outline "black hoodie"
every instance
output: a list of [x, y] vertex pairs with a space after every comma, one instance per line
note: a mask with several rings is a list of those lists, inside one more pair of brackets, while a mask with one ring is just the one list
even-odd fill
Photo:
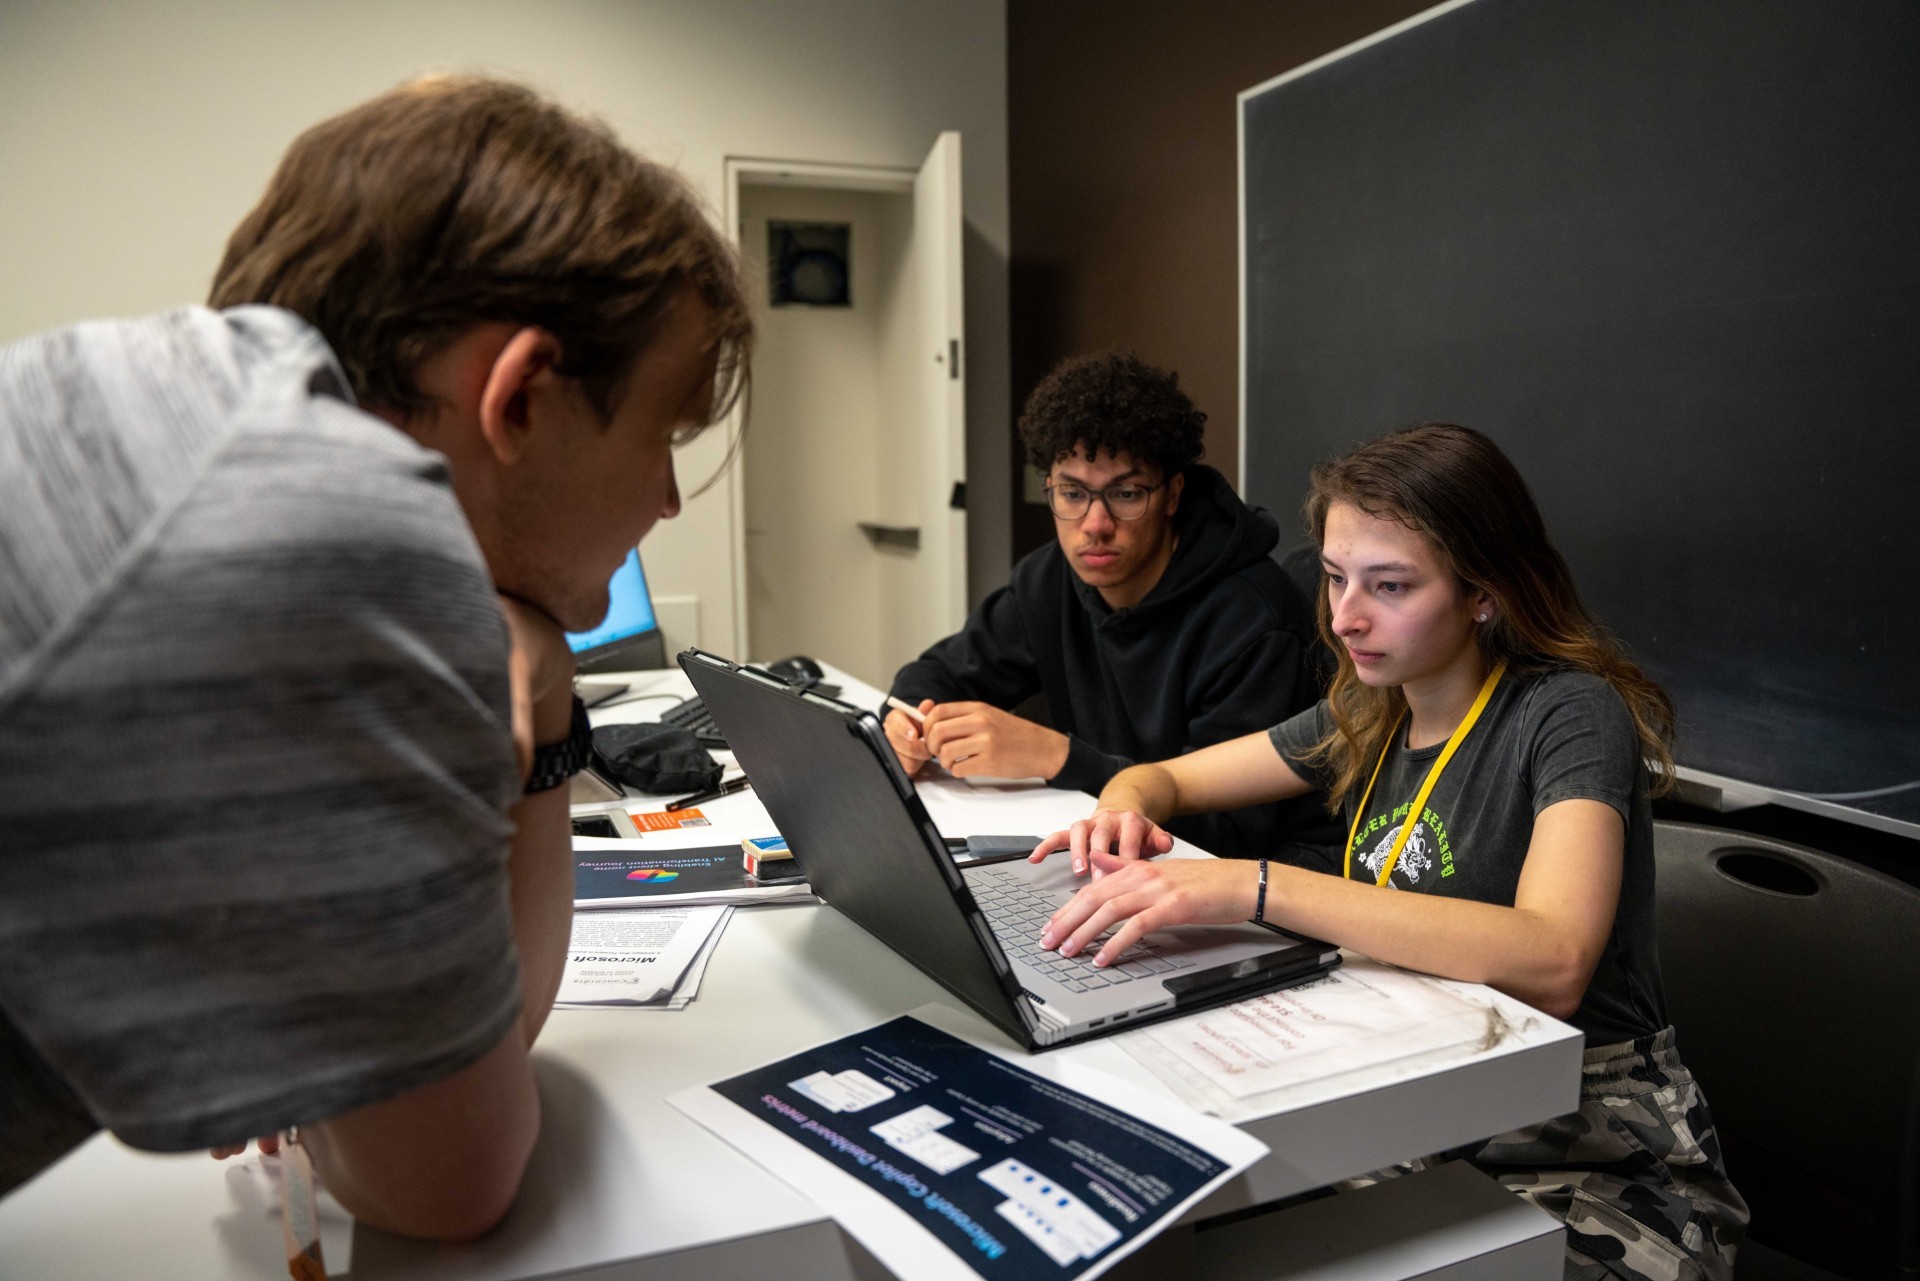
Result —
[[[1249, 509], [1214, 468], [1190, 467], [1174, 522], [1178, 543], [1162, 578], [1137, 606], [1116, 611], [1075, 574], [1056, 541], [1034, 551], [1015, 565], [1008, 585], [987, 597], [961, 632], [936, 644], [898, 673], [891, 692], [908, 702], [976, 700], [1011, 710], [1036, 693], [1045, 694], [1051, 726], [1070, 737], [1069, 757], [1051, 785], [1097, 793], [1117, 771], [1137, 762], [1159, 760], [1270, 727], [1314, 704], [1321, 695], [1310, 656], [1315, 627], [1310, 607], [1270, 555], [1278, 540], [1277, 525], [1264, 510]], [[1296, 800], [1174, 820], [1168, 829], [1216, 855], [1302, 857], [1300, 846], [1337, 847], [1339, 836], [1317, 794]]]

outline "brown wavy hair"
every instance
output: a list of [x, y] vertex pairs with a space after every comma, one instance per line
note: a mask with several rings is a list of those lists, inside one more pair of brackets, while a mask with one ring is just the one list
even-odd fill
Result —
[[717, 381], [708, 423], [722, 418], [745, 388], [752, 337], [750, 303], [737, 257], [678, 174], [630, 153], [604, 124], [573, 115], [522, 85], [485, 77], [433, 76], [405, 84], [309, 129], [292, 143], [258, 204], [235, 229], [212, 283], [208, 305], [275, 304], [303, 317], [326, 338], [361, 403], [410, 415], [429, 406], [415, 378], [420, 365], [475, 322], [496, 321], [544, 329], [560, 342], [559, 372], [575, 378], [603, 418], [610, 413], [641, 351], [655, 338], [673, 301], [689, 289], [708, 306]]
[[[1328, 511], [1336, 503], [1346, 503], [1373, 517], [1393, 520], [1425, 536], [1438, 548], [1468, 592], [1486, 592], [1498, 605], [1491, 621], [1473, 630], [1489, 668], [1504, 658], [1516, 674], [1560, 668], [1578, 669], [1602, 678], [1618, 692], [1631, 712], [1655, 795], [1671, 788], [1674, 711], [1670, 697], [1627, 656], [1616, 639], [1585, 609], [1520, 472], [1490, 438], [1469, 428], [1449, 423], [1426, 423], [1389, 433], [1313, 468], [1304, 515], [1316, 545], [1323, 545]], [[1316, 607], [1320, 634], [1339, 661], [1327, 698], [1335, 727], [1307, 754], [1309, 762], [1330, 770], [1328, 806], [1335, 813], [1378, 758], [1407, 705], [1400, 688], [1373, 688], [1360, 681], [1351, 658], [1333, 631], [1328, 593], [1322, 590]]]

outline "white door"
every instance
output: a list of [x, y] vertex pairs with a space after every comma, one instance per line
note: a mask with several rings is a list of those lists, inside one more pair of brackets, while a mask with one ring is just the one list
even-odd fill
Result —
[[959, 629], [966, 618], [967, 515], [953, 500], [957, 487], [965, 486], [965, 373], [961, 135], [951, 131], [941, 134], [914, 181], [915, 252], [909, 257], [909, 270], [921, 273], [922, 350], [934, 358], [920, 361], [926, 380], [920, 391], [924, 466], [921, 493], [921, 559], [926, 590], [922, 645]]
[[882, 170], [758, 160], [729, 160], [729, 220], [755, 275], [763, 277], [767, 222], [773, 217], [843, 221], [853, 227], [854, 306], [838, 313], [772, 308], [764, 312], [754, 374], [754, 421], [728, 485], [735, 499], [734, 653], [764, 660], [792, 651], [809, 652], [884, 687], [900, 664], [963, 624], [966, 611], [966, 514], [953, 500], [966, 479], [960, 135], [942, 133], [919, 171]]

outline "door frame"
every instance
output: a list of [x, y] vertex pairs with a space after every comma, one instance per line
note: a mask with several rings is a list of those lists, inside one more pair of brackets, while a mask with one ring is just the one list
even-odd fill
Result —
[[[906, 168], [787, 161], [768, 158], [730, 155], [725, 158], [723, 188], [725, 235], [739, 253], [746, 249], [741, 243], [741, 188], [748, 185], [805, 187], [912, 195], [918, 170]], [[745, 397], [728, 414], [726, 429], [737, 455], [726, 470], [726, 493], [729, 517], [731, 582], [734, 626], [732, 653], [750, 658], [759, 657], [747, 653], [750, 638], [746, 540], [744, 430], [750, 407]]]

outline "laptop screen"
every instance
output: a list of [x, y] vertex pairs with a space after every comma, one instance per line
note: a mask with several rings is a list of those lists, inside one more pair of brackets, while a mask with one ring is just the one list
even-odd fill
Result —
[[588, 631], [566, 634], [570, 649], [576, 654], [624, 640], [655, 629], [656, 621], [645, 576], [636, 550], [629, 552], [627, 558], [611, 579], [609, 584], [610, 604], [606, 615], [600, 625]]

